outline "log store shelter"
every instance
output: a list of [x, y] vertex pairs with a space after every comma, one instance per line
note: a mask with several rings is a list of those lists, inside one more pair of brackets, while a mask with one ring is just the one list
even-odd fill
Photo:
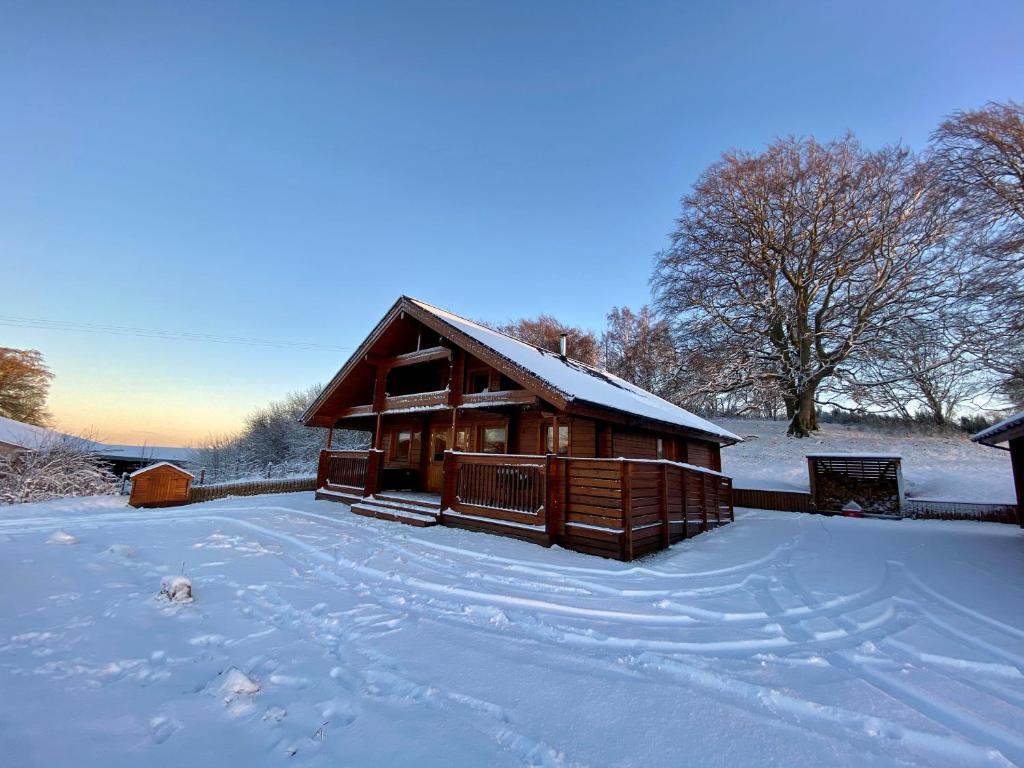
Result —
[[[537, 347], [405, 295], [397, 301], [302, 416], [304, 424], [329, 430], [318, 468], [316, 498], [346, 502], [354, 513], [420, 525], [441, 524], [501, 534], [627, 561], [733, 519], [730, 479], [721, 473], [720, 449], [741, 440], [736, 435], [605, 371], [569, 357], [564, 337], [559, 353]], [[356, 451], [331, 449], [334, 429], [360, 430], [370, 434], [370, 449]]]
[[1011, 469], [1014, 481], [1017, 509], [1017, 518], [1020, 525], [1024, 528], [1024, 411], [1002, 421], [972, 436], [972, 441], [988, 446], [1009, 451], [1011, 460]]

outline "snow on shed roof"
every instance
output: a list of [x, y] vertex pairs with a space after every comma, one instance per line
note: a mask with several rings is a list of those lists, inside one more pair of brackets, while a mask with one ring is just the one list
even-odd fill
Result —
[[901, 459], [901, 454], [887, 453], [857, 452], [816, 452], [804, 454], [808, 458], [826, 458], [849, 459], [866, 459], [870, 460], [881, 459]]
[[409, 297], [409, 301], [546, 382], [550, 386], [560, 392], [569, 400], [576, 400], [714, 435], [731, 442], [741, 442], [742, 438], [612, 374], [581, 362], [529, 344], [416, 299]]
[[1007, 418], [988, 428], [979, 432], [972, 436], [971, 440], [977, 442], [992, 446], [1007, 441], [1008, 437], [1001, 437], [1006, 433], [1018, 427], [1024, 427], [1024, 412], [1020, 412]]
[[141, 468], [130, 473], [129, 477], [133, 478], [138, 475], [145, 473], [160, 467], [168, 467], [188, 476], [192, 478], [196, 477], [193, 474], [170, 462], [166, 461], [161, 461]]

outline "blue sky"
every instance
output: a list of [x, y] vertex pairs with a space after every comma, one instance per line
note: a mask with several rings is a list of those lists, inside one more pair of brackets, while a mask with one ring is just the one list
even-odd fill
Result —
[[[1024, 98], [1024, 3], [883, 2], [633, 3], [144, 2], [98, 3], [0, 2], [0, 263], [0, 314], [354, 347], [399, 294], [409, 293], [468, 316], [501, 320], [548, 311], [571, 323], [599, 328], [609, 307], [645, 303], [652, 255], [666, 243], [681, 197], [702, 169], [729, 147], [757, 149], [781, 134], [834, 137], [850, 129], [871, 147], [899, 140], [919, 149], [943, 115], [989, 101]], [[0, 326], [0, 345], [39, 348], [55, 370], [52, 407], [61, 426], [116, 440], [182, 444], [232, 429], [249, 409], [293, 389], [329, 378], [347, 355], [334, 352], [119, 337]]]

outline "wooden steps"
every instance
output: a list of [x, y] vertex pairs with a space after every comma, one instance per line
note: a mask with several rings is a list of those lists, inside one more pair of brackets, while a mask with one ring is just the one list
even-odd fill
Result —
[[439, 506], [426, 501], [394, 496], [388, 496], [383, 494], [365, 498], [351, 504], [351, 511], [356, 514], [379, 519], [395, 521], [418, 527], [426, 527], [438, 525], [438, 518]]

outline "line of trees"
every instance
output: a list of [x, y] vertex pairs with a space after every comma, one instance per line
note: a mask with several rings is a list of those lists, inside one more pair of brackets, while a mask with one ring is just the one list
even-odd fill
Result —
[[[323, 386], [317, 385], [290, 394], [255, 410], [247, 416], [240, 431], [235, 435], [209, 437], [195, 452], [193, 463], [196, 470], [205, 471], [205, 482], [210, 483], [257, 477], [288, 477], [315, 473], [319, 454], [326, 442], [326, 429], [305, 427], [298, 419], [321, 391]], [[367, 448], [365, 433], [336, 430], [332, 442], [336, 449]]]
[[851, 134], [830, 142], [792, 138], [778, 139], [760, 153], [732, 150], [704, 171], [683, 199], [670, 246], [656, 256], [652, 279], [653, 307], [612, 309], [602, 336], [562, 326], [551, 317], [502, 325], [499, 329], [554, 350], [560, 330], [574, 335], [573, 347], [612, 372], [686, 407], [706, 413], [787, 414], [790, 434], [801, 438], [817, 430], [820, 407], [946, 423], [961, 409], [1024, 404], [1024, 107], [1012, 101], [952, 115], [937, 128], [927, 149], [919, 154], [900, 144], [869, 151]]

